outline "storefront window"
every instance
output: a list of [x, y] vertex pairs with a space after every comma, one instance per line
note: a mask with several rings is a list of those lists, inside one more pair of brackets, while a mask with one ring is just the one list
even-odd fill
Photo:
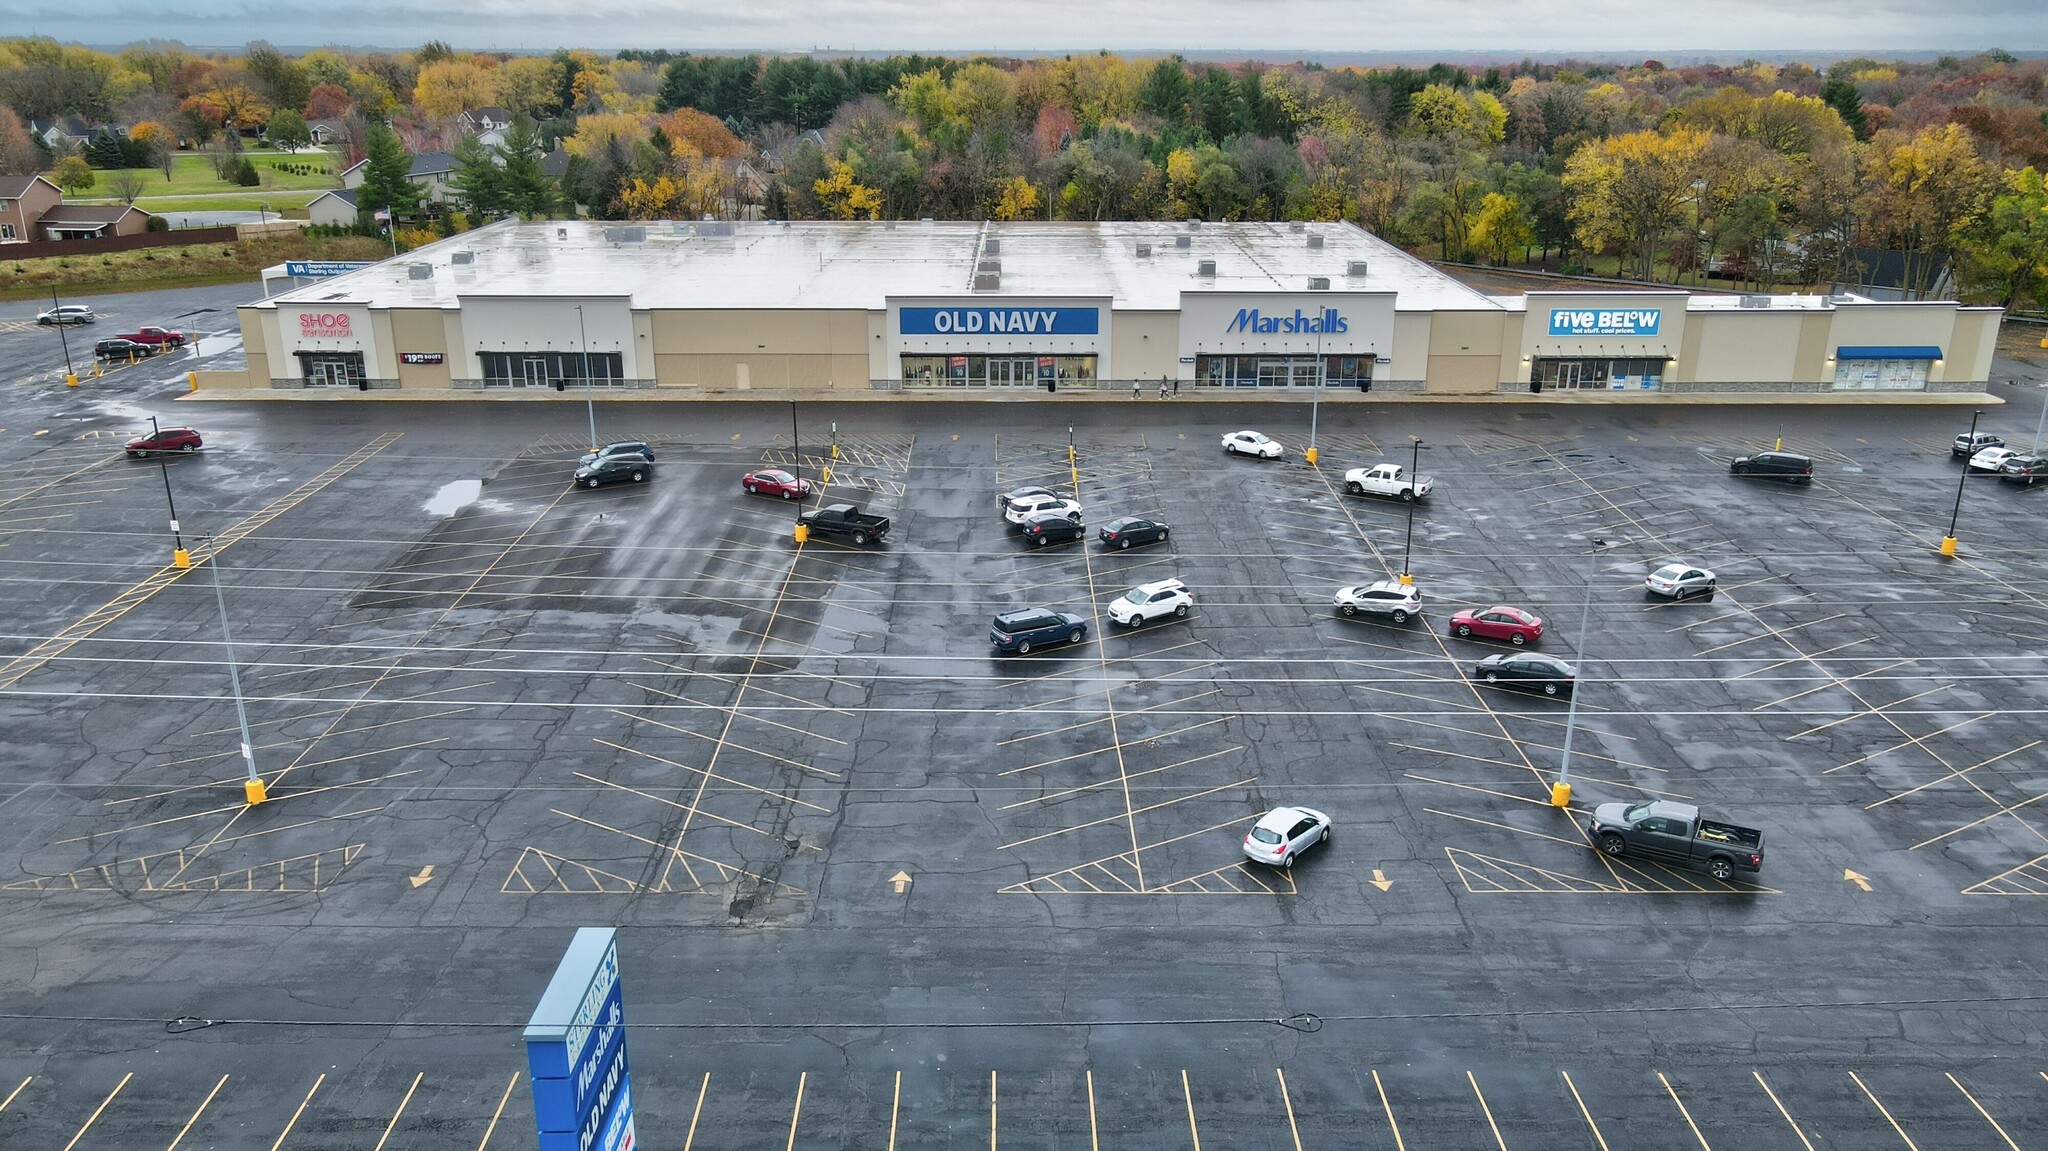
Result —
[[915, 386], [945, 386], [979, 388], [1021, 388], [1042, 386], [1041, 381], [1055, 378], [1077, 382], [1095, 380], [1097, 356], [1047, 356], [1018, 353], [968, 355], [901, 355], [904, 384]]
[[[1196, 357], [1196, 380], [1212, 386], [1313, 388], [1318, 380], [1316, 356], [1310, 355], [1208, 355]], [[1323, 356], [1323, 383], [1327, 386], [1355, 387], [1371, 380], [1375, 357], [1371, 355], [1341, 356]]]
[[1616, 388], [1647, 389], [1660, 387], [1667, 361], [1660, 359], [1547, 358], [1536, 360], [1532, 368], [1532, 383], [1542, 390], [1611, 390]]
[[1836, 367], [1833, 387], [1838, 390], [1924, 390], [1931, 361], [1891, 359], [1883, 360], [1852, 359], [1839, 361]]
[[623, 381], [622, 353], [613, 352], [497, 352], [485, 351], [478, 353], [486, 386], [550, 386], [558, 383], [584, 386], [586, 368], [590, 384], [597, 386], [613, 386]]

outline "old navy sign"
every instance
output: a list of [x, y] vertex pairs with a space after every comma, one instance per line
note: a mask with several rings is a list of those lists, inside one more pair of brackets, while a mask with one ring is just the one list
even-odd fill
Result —
[[633, 1151], [636, 1141], [626, 1051], [621, 982], [618, 969], [615, 936], [612, 929], [580, 928], [562, 959], [524, 1034], [540, 1151]]
[[1326, 308], [1316, 315], [1308, 315], [1298, 308], [1290, 314], [1263, 315], [1258, 308], [1239, 309], [1225, 331], [1266, 334], [1340, 334], [1348, 331], [1348, 322], [1335, 308]]
[[1011, 308], [977, 307], [956, 308], [902, 307], [899, 316], [899, 332], [905, 335], [1007, 334], [1012, 335], [1093, 335], [1099, 332], [1098, 309], [1071, 307], [1047, 308]]
[[1571, 309], [1559, 308], [1551, 310], [1548, 334], [1552, 336], [1655, 336], [1658, 332], [1662, 309]]

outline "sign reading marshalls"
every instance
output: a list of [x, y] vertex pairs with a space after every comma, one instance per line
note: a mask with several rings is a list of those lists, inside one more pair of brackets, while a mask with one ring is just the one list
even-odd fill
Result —
[[623, 1006], [614, 928], [578, 928], [524, 1031], [540, 1151], [633, 1151], [636, 1144], [626, 1057]]

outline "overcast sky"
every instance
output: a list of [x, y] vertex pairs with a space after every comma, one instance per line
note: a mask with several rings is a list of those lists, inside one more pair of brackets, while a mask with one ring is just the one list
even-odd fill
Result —
[[1383, 0], [1147, 0], [1137, 3], [1091, 0], [738, 0], [185, 0], [93, 0], [71, 4], [0, 0], [0, 28], [105, 46], [152, 38], [178, 39], [193, 47], [236, 46], [260, 38], [286, 48], [334, 44], [405, 49], [434, 38], [464, 49], [626, 48], [993, 52], [1088, 50], [1229, 52], [1284, 60], [1310, 54], [1370, 54], [1375, 51], [1522, 52], [1553, 57], [1580, 51], [1668, 56], [1760, 52], [2048, 50], [2048, 0]]

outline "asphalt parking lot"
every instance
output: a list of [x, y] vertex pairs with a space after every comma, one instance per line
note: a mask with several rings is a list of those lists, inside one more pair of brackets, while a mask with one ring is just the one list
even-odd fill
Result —
[[[2020, 1148], [2048, 1145], [2042, 987], [2048, 848], [2041, 811], [2048, 492], [1964, 483], [1957, 559], [1938, 556], [1961, 471], [1946, 450], [1968, 410], [1324, 404], [1316, 469], [1302, 463], [1306, 407], [1209, 403], [800, 406], [797, 446], [786, 405], [599, 405], [600, 434], [648, 439], [658, 456], [652, 483], [571, 489], [585, 412], [575, 404], [176, 403], [184, 362], [138, 365], [70, 390], [47, 379], [52, 334], [0, 325], [0, 352], [24, 365], [0, 431], [15, 463], [0, 486], [0, 722], [8, 733], [0, 808], [0, 1143], [8, 1147], [534, 1147], [519, 1030], [574, 926], [618, 925], [640, 1138], [667, 1146], [1387, 1147]], [[1581, 829], [1594, 803], [1652, 798], [1687, 801], [1766, 832], [1765, 870], [1731, 879], [1593, 852]], [[1567, 738], [1564, 702], [1470, 683], [1470, 665], [1507, 645], [1448, 637], [1450, 612], [1504, 601], [1546, 617], [1540, 651], [1581, 660], [1568, 813], [1547, 802]], [[1126, 551], [1025, 545], [998, 517], [995, 494], [1029, 482], [1076, 489], [1091, 526], [1130, 513], [1170, 522], [1170, 542]], [[792, 541], [796, 505], [740, 492], [739, 474], [789, 465], [895, 521], [883, 547]], [[1245, 861], [1237, 843], [1259, 812], [1289, 802], [1330, 812], [1334, 837], [1285, 872]], [[991, 614], [1040, 604], [1094, 618], [1087, 641], [1008, 659], [989, 652]], [[1332, 592], [1409, 569], [1426, 611], [1406, 627], [1333, 612]], [[1437, 491], [1412, 508], [1340, 493], [1344, 467], [1418, 457]], [[1171, 575], [1195, 594], [1189, 617], [1123, 630], [1102, 612], [1128, 586]], [[1810, 488], [1730, 479], [1726, 459], [1782, 440], [1818, 462]], [[242, 804], [240, 738], [209, 557], [216, 556], [264, 805]], [[148, 414], [203, 430], [206, 450], [157, 465], [119, 450]], [[1718, 595], [1676, 604], [1643, 596], [1644, 572], [1678, 556], [1715, 569]], [[2004, 389], [1980, 426], [2026, 442], [2041, 392]], [[1224, 458], [1217, 436], [1248, 426], [1286, 443], [1282, 462]], [[194, 568], [169, 568], [168, 481]]]

